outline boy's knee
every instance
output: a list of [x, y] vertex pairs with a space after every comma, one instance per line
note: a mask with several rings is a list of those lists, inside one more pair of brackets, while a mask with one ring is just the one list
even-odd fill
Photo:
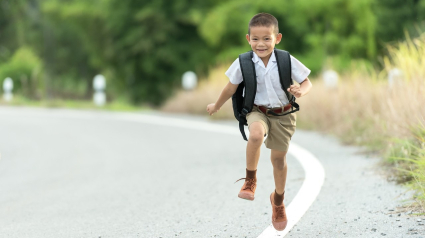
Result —
[[249, 129], [250, 133], [249, 137], [249, 141], [250, 141], [257, 144], [259, 143], [261, 144], [264, 138], [265, 130], [263, 125], [259, 122], [254, 122], [250, 125]]
[[261, 144], [263, 140], [264, 136], [261, 131], [256, 131], [254, 132], [250, 132], [249, 139], [250, 142], [257, 144]]
[[274, 168], [280, 170], [282, 170], [287, 166], [286, 161], [286, 156], [282, 157], [278, 157], [272, 158], [272, 163]]

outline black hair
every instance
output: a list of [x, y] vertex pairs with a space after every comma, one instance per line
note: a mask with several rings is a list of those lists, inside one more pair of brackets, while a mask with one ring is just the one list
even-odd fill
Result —
[[257, 14], [250, 20], [248, 28], [248, 34], [250, 34], [250, 28], [254, 26], [263, 26], [268, 27], [273, 26], [274, 30], [274, 33], [277, 35], [279, 32], [278, 26], [278, 22], [276, 18], [272, 15], [267, 13], [261, 13]]

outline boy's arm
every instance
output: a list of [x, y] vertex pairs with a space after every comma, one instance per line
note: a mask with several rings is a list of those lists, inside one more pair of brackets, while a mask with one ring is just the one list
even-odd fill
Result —
[[288, 92], [289, 92], [295, 96], [297, 98], [299, 98], [305, 95], [309, 92], [312, 87], [312, 85], [309, 79], [307, 78], [302, 82], [301, 81], [300, 85], [291, 85], [289, 89], [288, 87]]
[[216, 103], [209, 104], [206, 109], [210, 116], [211, 115], [212, 115], [219, 110], [224, 103], [235, 93], [239, 85], [237, 84], [233, 84], [229, 82], [222, 91]]

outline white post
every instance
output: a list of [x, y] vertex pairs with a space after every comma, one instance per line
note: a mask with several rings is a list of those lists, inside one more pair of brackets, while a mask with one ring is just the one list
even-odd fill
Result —
[[388, 84], [391, 89], [394, 85], [399, 85], [401, 82], [403, 75], [403, 71], [397, 68], [394, 68], [390, 70], [388, 74]]
[[12, 100], [13, 96], [12, 89], [13, 91], [13, 80], [9, 77], [7, 77], [3, 82], [3, 86], [4, 94], [3, 96], [4, 100], [8, 102]]
[[104, 90], [106, 86], [106, 81], [104, 76], [99, 74], [94, 77], [93, 83], [93, 87], [95, 91], [93, 98], [94, 103], [98, 106], [102, 106], [105, 104], [106, 100], [106, 96], [104, 92]]
[[197, 77], [195, 73], [191, 71], [188, 71], [184, 73], [182, 77], [182, 87], [186, 90], [193, 90], [197, 85]]
[[338, 77], [339, 79], [338, 73], [333, 70], [327, 70], [323, 73], [323, 77], [324, 83], [326, 88], [336, 88], [338, 84]]

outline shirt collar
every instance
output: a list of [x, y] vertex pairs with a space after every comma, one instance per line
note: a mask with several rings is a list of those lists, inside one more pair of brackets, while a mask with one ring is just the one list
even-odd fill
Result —
[[254, 52], [253, 51], [253, 56], [252, 61], [255, 63], [257, 63], [260, 59], [256, 53]]
[[[253, 56], [252, 61], [255, 63], [257, 63], [260, 59], [258, 55], [254, 52], [253, 51]], [[275, 63], [276, 62], [276, 58], [274, 50], [273, 50], [272, 54], [269, 60], [270, 61]]]
[[275, 62], [276, 62], [276, 58], [274, 50], [273, 50], [272, 54], [270, 58], [270, 61]]

